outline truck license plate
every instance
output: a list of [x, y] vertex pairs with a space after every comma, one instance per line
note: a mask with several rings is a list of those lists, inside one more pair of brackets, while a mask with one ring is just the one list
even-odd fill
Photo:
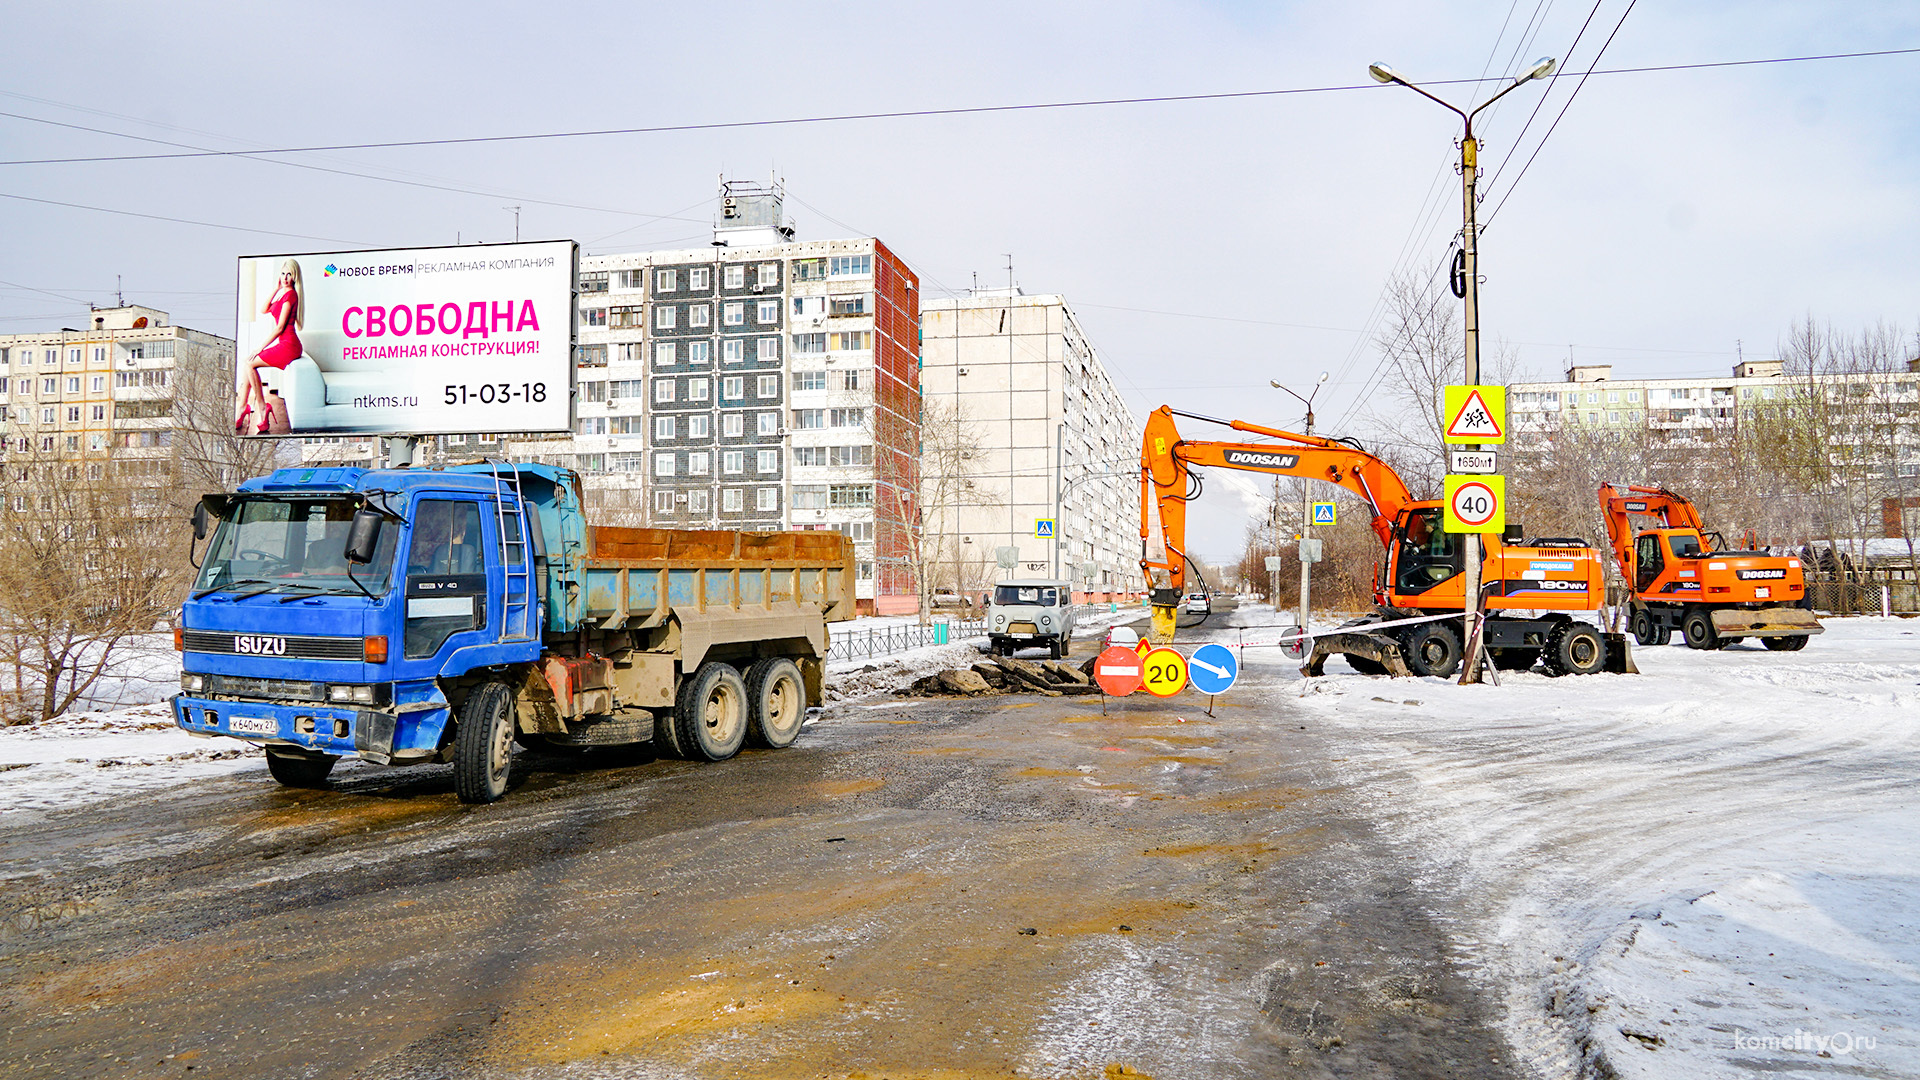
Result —
[[230, 716], [228, 725], [231, 732], [237, 733], [267, 735], [274, 735], [278, 733], [278, 724], [274, 719], [259, 717]]

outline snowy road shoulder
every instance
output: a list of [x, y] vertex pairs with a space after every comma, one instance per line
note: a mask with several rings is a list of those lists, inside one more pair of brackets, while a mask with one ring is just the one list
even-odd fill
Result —
[[1304, 684], [1299, 702], [1341, 732], [1349, 750], [1331, 766], [1414, 855], [1453, 879], [1467, 909], [1460, 937], [1494, 983], [1509, 985], [1509, 1038], [1542, 1077], [1579, 1076], [1599, 1063], [1628, 1078], [1828, 1074], [1841, 1057], [1868, 1076], [1920, 1073], [1920, 852], [1920, 803], [1911, 784], [1920, 762], [1920, 624], [1898, 620], [1828, 620], [1828, 632], [1797, 654], [1742, 648], [1710, 653], [1671, 647], [1634, 650], [1643, 675], [1551, 679], [1539, 674], [1506, 675], [1503, 687], [1334, 675]]
[[63, 717], [41, 724], [0, 729], [0, 820], [84, 805], [126, 793], [266, 768], [257, 749], [234, 739], [194, 739], [174, 725], [168, 704], [160, 703], [117, 710]]

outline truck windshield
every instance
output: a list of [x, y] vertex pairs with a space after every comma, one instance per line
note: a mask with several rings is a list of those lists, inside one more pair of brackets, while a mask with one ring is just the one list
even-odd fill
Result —
[[993, 603], [1002, 606], [1026, 605], [1052, 607], [1058, 604], [1058, 589], [1050, 587], [1000, 585], [995, 588]]
[[[360, 595], [362, 590], [349, 579], [344, 548], [357, 501], [343, 496], [303, 498], [247, 498], [239, 501], [217, 531], [195, 585], [195, 592], [233, 588], [262, 592], [338, 593]], [[389, 589], [394, 549], [400, 529], [389, 523], [381, 532], [374, 559], [369, 565], [352, 567], [353, 578], [374, 595], [383, 595]]]

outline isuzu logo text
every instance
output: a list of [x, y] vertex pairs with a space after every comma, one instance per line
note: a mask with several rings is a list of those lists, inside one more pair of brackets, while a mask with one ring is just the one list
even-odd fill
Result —
[[241, 636], [237, 635], [233, 638], [234, 652], [240, 654], [284, 656], [287, 650], [287, 643], [285, 637], [261, 636]]
[[1265, 468], [1286, 469], [1295, 467], [1299, 460], [1297, 455], [1277, 453], [1232, 450], [1226, 452], [1225, 459], [1228, 464]]

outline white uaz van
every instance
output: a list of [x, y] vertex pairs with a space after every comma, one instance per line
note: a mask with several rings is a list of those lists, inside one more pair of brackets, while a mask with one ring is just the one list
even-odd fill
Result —
[[1004, 581], [994, 586], [987, 619], [990, 649], [997, 654], [1011, 656], [1019, 649], [1046, 646], [1054, 659], [1062, 658], [1070, 649], [1074, 623], [1071, 583], [1057, 580]]

